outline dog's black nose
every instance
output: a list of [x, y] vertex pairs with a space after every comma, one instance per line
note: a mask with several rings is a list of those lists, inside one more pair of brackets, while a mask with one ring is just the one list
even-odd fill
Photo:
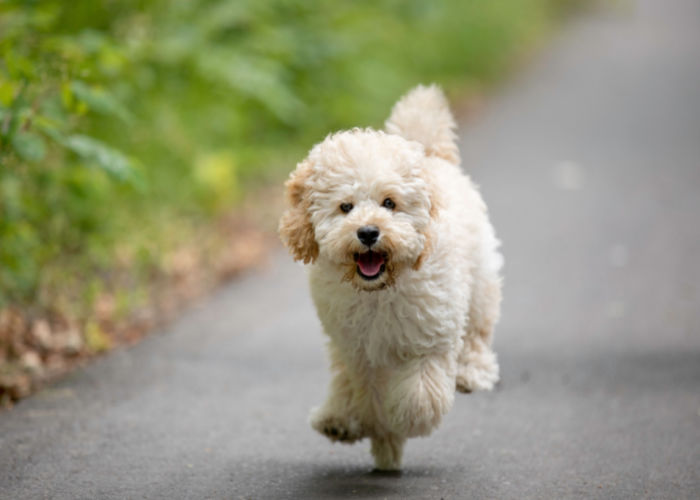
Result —
[[373, 225], [369, 226], [364, 226], [358, 229], [357, 234], [360, 241], [365, 245], [369, 247], [376, 243], [380, 233], [378, 228]]

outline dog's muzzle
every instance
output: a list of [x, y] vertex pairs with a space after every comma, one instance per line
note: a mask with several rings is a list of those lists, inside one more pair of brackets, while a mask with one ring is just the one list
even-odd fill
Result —
[[386, 269], [386, 254], [369, 250], [363, 253], [354, 253], [354, 259], [357, 265], [357, 270], [360, 277], [367, 281], [371, 281], [379, 278]]

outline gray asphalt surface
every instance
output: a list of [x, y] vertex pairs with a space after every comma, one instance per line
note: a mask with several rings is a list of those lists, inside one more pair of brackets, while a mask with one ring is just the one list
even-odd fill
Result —
[[461, 395], [440, 429], [428, 438], [408, 441], [402, 475], [374, 474], [367, 444], [333, 445], [307, 427], [307, 409], [323, 400], [329, 377], [320, 328], [309, 299], [303, 270], [280, 252], [266, 271], [249, 275], [186, 312], [177, 323], [134, 348], [112, 354], [0, 416], [0, 497], [4, 499], [239, 498], [547, 498], [700, 498], [700, 8], [698, 1], [639, 2], [634, 8], [589, 17], [572, 25], [518, 78], [494, 98], [483, 115], [464, 129], [462, 147], [466, 166], [481, 187], [504, 245], [506, 285], [503, 318], [495, 336], [504, 379], [497, 392]]

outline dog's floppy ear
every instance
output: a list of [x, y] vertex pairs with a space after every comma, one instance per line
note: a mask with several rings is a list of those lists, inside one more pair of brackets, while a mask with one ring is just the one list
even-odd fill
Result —
[[[422, 171], [422, 176], [426, 184], [430, 206], [429, 214], [432, 221], [436, 220], [443, 204], [438, 192], [437, 186], [432, 173], [431, 168], [436, 167], [430, 161], [426, 161]], [[426, 228], [422, 233], [425, 238], [424, 248], [412, 266], [413, 270], [418, 270], [432, 251], [432, 241], [434, 237], [434, 228], [431, 222]]]
[[428, 176], [430, 177], [427, 181], [429, 193], [430, 207], [429, 213], [432, 220], [437, 219], [439, 213], [443, 207], [443, 200], [440, 198], [436, 184], [430, 175]]
[[430, 205], [429, 213], [432, 220], [435, 220], [442, 209], [444, 204], [439, 192], [438, 183], [435, 177], [435, 170], [438, 170], [443, 166], [439, 164], [441, 160], [429, 157], [424, 157], [419, 174], [425, 183]]
[[310, 219], [308, 211], [310, 203], [308, 199], [308, 182], [311, 175], [311, 162], [307, 159], [298, 164], [295, 170], [285, 184], [287, 202], [289, 206], [280, 219], [279, 230], [281, 239], [293, 255], [295, 260], [299, 260], [305, 263], [314, 262], [320, 250], [315, 239], [313, 226]]

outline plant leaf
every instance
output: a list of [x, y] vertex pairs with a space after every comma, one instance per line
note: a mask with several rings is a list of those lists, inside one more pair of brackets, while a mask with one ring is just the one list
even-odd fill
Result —
[[12, 137], [11, 141], [13, 149], [21, 159], [31, 162], [37, 162], [43, 159], [46, 151], [44, 142], [40, 135], [30, 132], [17, 132]]
[[61, 142], [69, 149], [84, 159], [94, 163], [100, 168], [117, 178], [124, 181], [134, 181], [136, 173], [132, 162], [122, 153], [110, 147], [98, 140], [88, 136], [77, 134], [66, 138]]
[[[71, 82], [70, 86], [70, 90], [75, 97], [87, 105], [90, 109], [95, 111], [104, 115], [115, 116], [127, 123], [131, 121], [131, 116], [127, 109], [113, 96], [104, 90], [92, 87], [81, 81], [76, 80]], [[63, 95], [64, 103], [67, 97]]]

